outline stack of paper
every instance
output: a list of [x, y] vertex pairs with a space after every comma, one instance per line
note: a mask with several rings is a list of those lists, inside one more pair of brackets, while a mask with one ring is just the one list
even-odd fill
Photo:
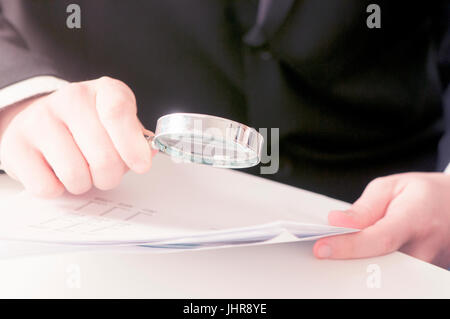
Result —
[[109, 191], [94, 190], [82, 196], [65, 195], [61, 198], [50, 200], [38, 199], [25, 192], [0, 202], [2, 221], [0, 225], [0, 239], [7, 240], [74, 245], [142, 245], [148, 247], [186, 249], [263, 242], [283, 235], [283, 241], [311, 240], [322, 237], [352, 232], [358, 230], [328, 226], [322, 220], [307, 212], [301, 204], [301, 196], [304, 191], [239, 172], [190, 164], [176, 164], [171, 162], [170, 158], [160, 155], [155, 162], [151, 172], [144, 176], [128, 175], [119, 188]]

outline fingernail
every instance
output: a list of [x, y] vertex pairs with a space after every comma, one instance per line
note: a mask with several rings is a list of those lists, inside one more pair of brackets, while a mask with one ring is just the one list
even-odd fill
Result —
[[332, 251], [330, 246], [328, 245], [322, 245], [318, 248], [317, 253], [318, 257], [321, 258], [329, 258], [331, 255]]

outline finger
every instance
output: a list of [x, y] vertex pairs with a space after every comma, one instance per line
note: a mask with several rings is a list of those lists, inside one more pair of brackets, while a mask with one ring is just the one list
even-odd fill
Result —
[[14, 146], [11, 147], [5, 146], [4, 150], [8, 152], [8, 156], [5, 156], [4, 164], [7, 172], [11, 172], [24, 185], [25, 189], [38, 196], [49, 198], [61, 195], [64, 191], [64, 187], [58, 179], [40, 152], [31, 145], [27, 143], [24, 139], [17, 137], [14, 142]]
[[328, 216], [329, 224], [335, 226], [362, 229], [371, 225], [384, 216], [386, 209], [394, 196], [395, 192], [395, 178], [378, 178], [369, 183], [360, 198], [348, 209], [344, 211], [331, 211]]
[[43, 118], [44, 123], [41, 122], [42, 127], [39, 135], [32, 135], [30, 138], [32, 142], [42, 153], [48, 163], [52, 168], [55, 174], [69, 192], [76, 194], [81, 194], [87, 191], [92, 187], [92, 183], [88, 165], [72, 136], [65, 125], [58, 120], [53, 118], [46, 120]]
[[402, 245], [408, 241], [409, 235], [407, 227], [402, 227], [401, 220], [397, 218], [400, 215], [396, 215], [389, 218], [383, 218], [373, 225], [357, 233], [336, 236], [324, 238], [317, 241], [313, 248], [314, 255], [318, 258], [323, 259], [344, 259], [363, 258], [382, 255], [398, 250]]
[[113, 188], [119, 184], [123, 175], [127, 169], [125, 164], [118, 153], [106, 131], [100, 122], [95, 107], [95, 98], [91, 91], [82, 86], [77, 85], [66, 88], [64, 104], [59, 103], [62, 99], [57, 96], [52, 102], [52, 110], [56, 117], [60, 119], [68, 128], [75, 142], [88, 164], [93, 185], [100, 189], [105, 190]]
[[128, 167], [138, 173], [143, 173], [149, 170], [151, 165], [151, 151], [149, 145], [144, 137], [141, 125], [136, 113], [136, 103], [135, 98], [132, 92], [126, 85], [119, 81], [107, 78], [102, 78], [96, 81], [97, 92], [96, 95], [96, 105], [99, 118], [109, 135], [116, 149]]

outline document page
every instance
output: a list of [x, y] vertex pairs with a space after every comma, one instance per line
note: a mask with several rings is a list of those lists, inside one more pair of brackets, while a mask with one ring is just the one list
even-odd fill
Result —
[[303, 212], [300, 205], [295, 205], [291, 196], [279, 196], [279, 192], [295, 194], [298, 190], [294, 188], [279, 189], [287, 186], [233, 171], [189, 164], [171, 164], [167, 156], [159, 168], [156, 162], [150, 174], [142, 176], [135, 175], [127, 176], [119, 188], [109, 191], [93, 190], [81, 196], [66, 194], [56, 199], [38, 199], [25, 191], [1, 202], [2, 221], [0, 225], [0, 238], [7, 240], [20, 240], [72, 244], [84, 244], [125, 245], [162, 243], [187, 248], [199, 245], [217, 245], [234, 244], [268, 240], [284, 232], [293, 234], [293, 240], [311, 239], [354, 231], [355, 230], [314, 223], [312, 218]]

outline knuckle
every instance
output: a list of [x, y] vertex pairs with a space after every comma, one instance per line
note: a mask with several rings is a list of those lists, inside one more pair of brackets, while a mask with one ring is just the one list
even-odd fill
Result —
[[67, 99], [77, 99], [81, 96], [85, 95], [88, 91], [88, 85], [82, 82], [78, 82], [74, 83], [71, 83], [66, 86], [62, 90], [64, 94]]
[[126, 116], [129, 112], [129, 104], [123, 99], [119, 97], [115, 99], [106, 105], [103, 109], [102, 116], [106, 119], [114, 120], [121, 119]]
[[104, 83], [108, 83], [114, 79], [108, 76], [100, 76], [102, 77], [98, 78], [98, 81]]
[[413, 177], [410, 182], [416, 187], [421, 189], [424, 190], [428, 190], [430, 189], [432, 185], [431, 184], [428, 180], [421, 178], [417, 177]]
[[[63, 111], [71, 114], [78, 109], [81, 108], [89, 107], [91, 103], [88, 102], [91, 98], [93, 96], [90, 88], [88, 84], [84, 82], [77, 82], [75, 83], [70, 83], [53, 94], [49, 96], [49, 107], [55, 114], [59, 114]], [[74, 103], [76, 104], [76, 108], [74, 108]]]
[[101, 101], [98, 105], [100, 113], [102, 113], [103, 117], [115, 119], [131, 114], [135, 114], [137, 110], [136, 105], [136, 99], [134, 94], [130, 88], [126, 84], [121, 81], [107, 77], [103, 77], [98, 80], [100, 83], [100, 90], [97, 96], [97, 102]]
[[427, 180], [419, 178], [413, 177], [409, 182], [407, 186], [415, 195], [415, 199], [420, 202], [422, 202], [421, 201], [425, 203], [429, 202], [429, 198], [431, 198], [435, 192], [434, 185], [432, 184]]
[[130, 99], [131, 98], [134, 102], [135, 100], [135, 96], [133, 92], [129, 86], [121, 80], [109, 77], [110, 76], [102, 76], [102, 77], [98, 79], [98, 80], [103, 87], [109, 87], [114, 88], [116, 92], [119, 92], [124, 95], [128, 98]]
[[111, 89], [115, 89], [117, 86], [116, 80], [108, 76], [103, 76], [97, 79], [97, 84], [99, 85], [100, 89], [107, 90]]
[[386, 177], [378, 177], [374, 179], [368, 184], [368, 187], [373, 188], [379, 187], [385, 183], [386, 181]]

